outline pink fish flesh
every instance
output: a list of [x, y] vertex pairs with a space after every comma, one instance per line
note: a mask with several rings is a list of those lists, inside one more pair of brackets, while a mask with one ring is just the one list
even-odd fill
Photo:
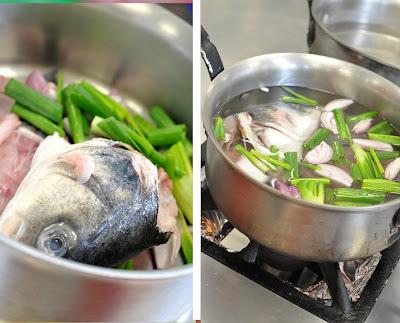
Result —
[[32, 158], [40, 142], [40, 138], [33, 134], [23, 128], [18, 128], [12, 132], [10, 136], [0, 145], [0, 215], [14, 195], [21, 182], [28, 172], [31, 164]]

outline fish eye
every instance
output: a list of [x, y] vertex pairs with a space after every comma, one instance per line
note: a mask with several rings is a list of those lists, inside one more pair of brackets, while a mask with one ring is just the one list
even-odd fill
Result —
[[39, 236], [37, 245], [39, 249], [52, 256], [59, 257], [63, 257], [68, 251], [72, 247], [76, 240], [76, 236], [72, 228], [67, 225], [63, 223], [57, 223], [51, 225], [47, 227], [41, 232]]

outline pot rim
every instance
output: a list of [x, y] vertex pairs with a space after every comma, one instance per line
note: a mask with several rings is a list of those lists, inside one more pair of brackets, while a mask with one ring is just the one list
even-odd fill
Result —
[[[313, 2], [311, 8], [311, 14], [313, 18], [320, 28], [331, 38], [336, 42], [344, 47], [349, 49], [364, 57], [365, 57], [375, 62], [394, 69], [400, 72], [400, 66], [390, 63], [384, 61], [384, 60], [380, 59], [362, 51], [356, 47], [342, 40], [338, 37], [334, 35], [318, 17], [315, 13], [317, 4], [315, 3], [323, 0], [317, 0]], [[400, 5], [400, 1], [396, 0], [389, 0], [392, 4]]]
[[[213, 134], [212, 125], [212, 120], [208, 120], [206, 114], [206, 107], [205, 105], [212, 89], [216, 84], [226, 82], [226, 74], [236, 69], [240, 69], [242, 65], [245, 65], [255, 61], [261, 60], [265, 58], [269, 58], [281, 56], [288, 58], [298, 57], [303, 58], [312, 57], [326, 60], [346, 65], [354, 69], [361, 69], [379, 79], [379, 82], [384, 84], [386, 87], [390, 87], [394, 90], [400, 91], [399, 87], [385, 78], [367, 69], [357, 65], [344, 61], [338, 59], [325, 56], [305, 53], [271, 53], [248, 58], [234, 64], [220, 73], [212, 82], [207, 91], [202, 109], [202, 113], [203, 123], [207, 138], [207, 145], [210, 141], [222, 156], [225, 162], [237, 172], [243, 176], [254, 185], [263, 190], [273, 194], [278, 198], [286, 200], [300, 205], [318, 209], [350, 213], [371, 212], [377, 212], [388, 207], [398, 207], [400, 204], [400, 197], [384, 203], [367, 206], [360, 206], [352, 207], [338, 206], [327, 204], [317, 204], [300, 199], [295, 198], [284, 194], [271, 187], [256, 180], [245, 172], [231, 160]], [[283, 84], [275, 86], [296, 86], [292, 84]]]
[[[7, 237], [0, 234], [0, 246], [4, 246], [10, 249], [10, 251], [20, 253], [19, 257], [22, 257], [27, 260], [37, 261], [54, 267], [54, 270], [66, 270], [78, 274], [94, 278], [125, 280], [134, 280], [138, 281], [147, 280], [162, 280], [192, 275], [193, 271], [193, 264], [186, 264], [181, 266], [164, 269], [152, 270], [134, 270], [130, 271], [107, 268], [85, 264], [65, 259], [50, 256], [37, 249]], [[142, 21], [141, 26], [155, 34], [155, 29], [152, 18], [157, 19], [162, 17], [163, 21], [170, 22], [182, 29], [188, 35], [192, 33], [192, 29], [191, 25], [179, 17], [160, 6], [153, 3], [134, 4], [139, 5], [150, 13], [149, 18]], [[75, 5], [80, 6], [84, 9], [109, 11], [107, 13], [118, 15], [122, 12], [126, 12], [127, 14], [138, 13], [130, 5], [125, 3], [105, 4], [95, 4], [81, 3]], [[169, 43], [178, 44], [180, 51], [188, 60], [192, 60], [192, 43], [187, 44], [184, 39], [171, 36], [163, 40]], [[22, 6], [14, 4], [4, 4], [8, 6]], [[57, 6], [62, 6], [62, 4], [53, 4]], [[43, 4], [45, 7], [51, 4]], [[111, 12], [110, 8], [114, 8]], [[28, 6], [31, 4], [24, 4]]]
[[100, 278], [124, 280], [160, 280], [173, 278], [190, 275], [192, 274], [193, 268], [193, 264], [188, 264], [177, 267], [167, 268], [169, 269], [147, 270], [134, 270], [130, 271], [107, 268], [85, 264], [61, 258], [57, 258], [46, 254], [35, 248], [7, 237], [0, 234], [0, 245], [4, 245], [13, 251], [21, 253], [20, 257], [24, 257], [24, 259], [38, 261], [49, 264], [54, 267], [54, 270], [64, 269], [77, 273], [81, 275], [82, 273], [93, 278], [97, 277]]

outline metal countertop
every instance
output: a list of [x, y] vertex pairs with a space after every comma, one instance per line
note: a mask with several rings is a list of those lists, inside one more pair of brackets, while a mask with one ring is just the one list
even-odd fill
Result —
[[[308, 8], [306, 0], [201, 0], [201, 23], [209, 34], [212, 41], [218, 49], [225, 67], [227, 67], [248, 57], [275, 52], [307, 52], [306, 37], [308, 26]], [[206, 323], [217, 322], [323, 322], [322, 320], [271, 292], [202, 253], [202, 321]], [[398, 265], [372, 311], [367, 321], [371, 323], [376, 322], [395, 323], [400, 321], [400, 266]], [[202, 65], [201, 92], [203, 98], [210, 83], [206, 68]], [[205, 134], [201, 139], [205, 140]]]

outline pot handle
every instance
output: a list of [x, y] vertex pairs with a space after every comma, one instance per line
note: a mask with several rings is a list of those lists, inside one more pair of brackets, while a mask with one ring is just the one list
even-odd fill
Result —
[[315, 22], [314, 18], [312, 14], [312, 8], [313, 0], [308, 0], [309, 16], [309, 23], [307, 35], [307, 43], [309, 48], [311, 47], [315, 39]]
[[211, 81], [224, 70], [224, 67], [222, 61], [215, 45], [211, 42], [208, 34], [202, 26], [201, 29], [201, 55], [203, 60], [206, 65]]

